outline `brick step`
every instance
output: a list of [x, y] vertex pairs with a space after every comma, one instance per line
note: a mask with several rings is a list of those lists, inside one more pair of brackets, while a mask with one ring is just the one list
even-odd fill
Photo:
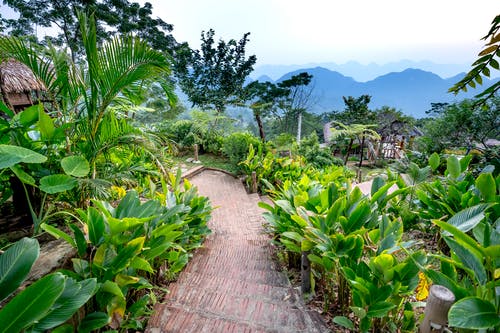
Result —
[[[230, 295], [246, 297], [273, 302], [273, 300], [284, 301], [291, 303], [295, 303], [299, 297], [294, 289], [290, 285], [281, 286], [255, 283], [255, 282], [228, 278], [220, 276], [213, 276], [207, 277], [206, 275], [195, 273], [189, 273], [183, 275], [179, 281], [171, 286], [169, 296], [181, 299], [186, 291], [200, 293], [205, 291], [214, 292], [223, 292]], [[183, 285], [189, 285], [189, 289], [183, 287]]]
[[[266, 332], [319, 332], [314, 322], [309, 317], [307, 313], [290, 306], [284, 306], [279, 304], [256, 301], [246, 298], [232, 297], [222, 294], [214, 294], [208, 293], [203, 295], [200, 299], [195, 300], [197, 307], [193, 307], [189, 304], [185, 305], [178, 302], [170, 302], [164, 305], [170, 314], [162, 326], [162, 332], [168, 332], [170, 328], [172, 332], [201, 332], [212, 323], [207, 323], [207, 319], [222, 320], [237, 326], [238, 330], [232, 332], [253, 332], [257, 331]], [[190, 322], [198, 322], [196, 327], [185, 327], [185, 325], [194, 325], [188, 322]], [[182, 317], [186, 317], [183, 321]]]
[[252, 282], [259, 284], [267, 284], [275, 286], [281, 286], [289, 284], [287, 277], [282, 272], [276, 271], [258, 270], [246, 271], [235, 268], [236, 269], [225, 269], [225, 268], [218, 270], [212, 269], [208, 270], [198, 269], [192, 265], [186, 267], [184, 272], [180, 276], [178, 282], [183, 281], [185, 273], [186, 274], [198, 273], [206, 278], [217, 277], [222, 277], [228, 279], [245, 281]]

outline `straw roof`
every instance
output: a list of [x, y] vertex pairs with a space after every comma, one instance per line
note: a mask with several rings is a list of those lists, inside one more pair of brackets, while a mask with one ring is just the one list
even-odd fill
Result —
[[38, 80], [30, 69], [25, 65], [13, 59], [9, 59], [0, 63], [0, 85], [2, 86], [2, 90], [6, 93], [16, 93], [29, 92], [34, 90], [41, 91], [45, 91], [46, 89], [42, 82]]

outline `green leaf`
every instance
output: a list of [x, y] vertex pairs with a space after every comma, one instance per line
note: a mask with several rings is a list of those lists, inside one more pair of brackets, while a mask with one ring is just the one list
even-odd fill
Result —
[[482, 173], [476, 178], [475, 183], [476, 188], [480, 191], [482, 198], [487, 202], [491, 202], [495, 200], [497, 188], [496, 190], [496, 183], [491, 173]]
[[447, 244], [450, 248], [457, 256], [462, 264], [466, 267], [470, 269], [474, 272], [474, 278], [478, 281], [480, 285], [485, 285], [487, 281], [487, 275], [486, 270], [482, 263], [482, 253], [477, 252], [472, 248], [463, 243], [459, 242], [454, 239], [450, 237], [444, 237]]
[[19, 179], [22, 183], [27, 184], [33, 186], [35, 186], [35, 180], [32, 176], [27, 173], [17, 165], [13, 165], [15, 166], [11, 166], [10, 168]]
[[434, 152], [429, 158], [428, 161], [429, 165], [434, 172], [439, 166], [440, 164], [440, 158], [439, 154], [438, 154]]
[[333, 318], [333, 322], [336, 324], [341, 326], [352, 330], [354, 329], [354, 325], [352, 321], [346, 317], [342, 316], [337, 316]]
[[76, 248], [76, 244], [74, 240], [72, 239], [70, 235], [67, 234], [61, 230], [53, 226], [49, 225], [45, 223], [42, 223], [40, 227], [51, 235], [57, 239], [61, 238], [63, 239], [72, 246]]
[[94, 246], [99, 246], [102, 242], [104, 238], [103, 238], [105, 227], [103, 215], [93, 207], [88, 207], [87, 213], [85, 221], [88, 227], [89, 239]]
[[64, 323], [94, 295], [97, 290], [97, 280], [94, 278], [85, 280], [78, 282], [70, 278], [67, 278], [64, 290], [51, 309], [51, 311], [40, 320], [34, 327], [35, 330], [43, 331], [48, 330]]
[[453, 216], [448, 220], [448, 224], [449, 224], [455, 227], [460, 231], [467, 232], [474, 228], [477, 224], [483, 220], [485, 216], [485, 212], [492, 204], [480, 204], [475, 206], [464, 209]]
[[16, 118], [18, 119], [20, 124], [25, 127], [29, 127], [34, 124], [38, 119], [39, 110], [42, 106], [41, 104], [37, 104], [29, 107], [24, 110], [18, 114]]
[[47, 157], [38, 153], [34, 151], [20, 146], [0, 144], [0, 155], [2, 158], [0, 161], [0, 169], [10, 167], [20, 162], [25, 163], [42, 163], [46, 161]]
[[117, 283], [107, 280], [101, 285], [100, 290], [102, 292], [110, 293], [110, 294], [121, 297], [122, 299], [124, 296], [122, 291], [120, 288]]
[[65, 284], [65, 278], [61, 273], [56, 273], [45, 276], [27, 288], [15, 297], [0, 310], [0, 323], [2, 323], [2, 327], [0, 327], [0, 333], [7, 333], [18, 332], [27, 327], [35, 323], [45, 316], [63, 291]]
[[453, 327], [478, 330], [479, 329], [485, 329], [498, 327], [500, 324], [500, 319], [493, 304], [477, 297], [467, 297], [453, 304], [449, 311], [448, 318], [450, 327]]
[[150, 273], [154, 273], [154, 271], [150, 263], [146, 260], [140, 257], [134, 257], [131, 262], [130, 265], [130, 267], [140, 270], [146, 271]]
[[38, 128], [40, 132], [42, 140], [46, 141], [50, 141], [53, 137], [55, 129], [53, 120], [50, 116], [45, 113], [42, 107], [39, 108], [38, 124]]
[[84, 256], [87, 250], [87, 242], [83, 233], [78, 226], [74, 224], [70, 224], [69, 226], [72, 230], [74, 235], [74, 239], [78, 252], [78, 256], [83, 257]]
[[110, 318], [106, 313], [100, 312], [93, 312], [95, 313], [91, 313], [84, 318], [78, 327], [78, 333], [89, 333], [103, 327], [109, 323], [110, 322]]
[[90, 171], [90, 166], [87, 160], [82, 156], [69, 156], [61, 159], [61, 165], [65, 173], [72, 176], [77, 177], [84, 177], [88, 175]]
[[386, 316], [389, 311], [395, 307], [396, 307], [396, 305], [390, 302], [382, 301], [383, 302], [378, 302], [368, 307], [367, 316], [369, 318], [381, 318]]
[[449, 156], [447, 160], [447, 170], [450, 176], [455, 179], [459, 176], [461, 172], [461, 168], [460, 163], [457, 157], [455, 156]]
[[73, 177], [63, 174], [55, 174], [53, 175], [45, 176], [40, 179], [40, 190], [41, 190], [49, 194], [53, 194], [67, 191], [73, 189], [77, 185], [77, 181]]
[[37, 239], [23, 238], [7, 249], [0, 257], [0, 300], [4, 299], [19, 287], [25, 279], [34, 263], [39, 255], [39, 245]]

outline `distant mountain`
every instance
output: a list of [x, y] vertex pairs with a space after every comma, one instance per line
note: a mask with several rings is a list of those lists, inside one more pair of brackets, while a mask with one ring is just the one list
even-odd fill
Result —
[[333, 110], [343, 110], [345, 106], [342, 97], [347, 96], [358, 97], [365, 94], [372, 96], [369, 106], [373, 109], [385, 106], [393, 107], [417, 118], [426, 117], [425, 111], [430, 110], [432, 102], [452, 102], [472, 97], [498, 80], [485, 80], [482, 86], [475, 90], [470, 90], [466, 93], [461, 93], [456, 96], [447, 92], [450, 87], [461, 79], [465, 74], [460, 74], [448, 79], [444, 79], [434, 73], [418, 69], [409, 68], [399, 72], [391, 72], [366, 82], [359, 82], [350, 77], [341, 74], [321, 67], [315, 67], [296, 70], [285, 74], [276, 81], [277, 83], [301, 72], [307, 72], [313, 75], [311, 84], [313, 88], [313, 102], [312, 111], [316, 113], [329, 112]]
[[423, 61], [401, 60], [401, 61], [382, 64], [370, 63], [365, 65], [355, 61], [350, 61], [343, 64], [338, 64], [333, 62], [317, 63], [311, 63], [299, 65], [264, 65], [257, 67], [251, 75], [252, 79], [256, 79], [262, 75], [267, 75], [275, 80], [287, 73], [303, 68], [307, 68], [322, 67], [330, 70], [339, 72], [351, 77], [360, 82], [364, 82], [372, 80], [379, 76], [393, 72], [399, 72], [409, 68], [416, 68], [432, 72], [443, 78], [447, 78], [455, 75], [461, 72], [467, 72], [470, 68], [470, 63], [456, 64], [439, 64], [429, 61]]

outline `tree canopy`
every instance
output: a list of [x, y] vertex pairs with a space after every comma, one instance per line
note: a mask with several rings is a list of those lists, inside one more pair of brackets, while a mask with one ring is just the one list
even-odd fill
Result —
[[58, 46], [67, 45], [75, 55], [82, 52], [82, 39], [76, 12], [84, 12], [88, 14], [93, 14], [96, 20], [96, 36], [98, 41], [105, 40], [118, 33], [128, 33], [139, 37], [146, 41], [154, 49], [163, 51], [172, 50], [178, 45], [171, 33], [174, 27], [161, 19], [152, 17], [152, 5], [147, 1], [142, 7], [139, 3], [126, 0], [2, 0], [6, 4], [19, 14], [19, 19], [2, 19], [0, 26], [5, 31], [14, 36], [30, 36], [36, 40], [36, 28], [42, 28], [57, 27], [58, 31], [56, 36], [47, 38], [53, 44]]
[[256, 55], [246, 57], [245, 50], [249, 34], [248, 32], [238, 41], [232, 39], [226, 42], [221, 39], [216, 45], [214, 37], [215, 31], [211, 29], [207, 32], [201, 32], [201, 50], [193, 50], [186, 48], [181, 49], [176, 58], [175, 70], [179, 81], [179, 85], [186, 94], [193, 105], [206, 109], [213, 109], [223, 113], [228, 105], [238, 105], [242, 99], [244, 92], [243, 86], [256, 61]]

